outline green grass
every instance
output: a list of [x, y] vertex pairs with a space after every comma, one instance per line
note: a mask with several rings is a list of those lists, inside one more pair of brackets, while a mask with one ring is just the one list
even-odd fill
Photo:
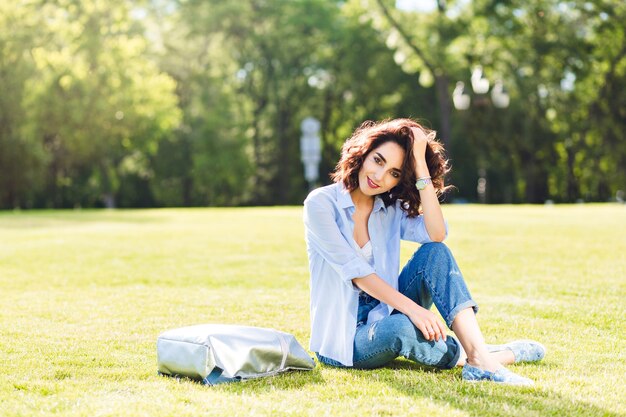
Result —
[[[300, 208], [181, 209], [126, 211], [45, 211], [0, 213], [0, 414], [4, 416], [56, 415], [82, 416], [317, 415], [420, 415], [477, 416], [493, 415], [556, 416], [626, 415], [626, 325], [626, 205], [526, 206], [445, 206], [451, 234], [447, 240], [481, 309], [478, 317], [488, 341], [500, 342], [516, 338], [535, 338], [548, 346], [547, 358], [539, 364], [514, 365], [512, 369], [537, 381], [535, 388], [524, 388], [462, 383], [459, 370], [433, 371], [399, 359], [387, 368], [370, 371], [346, 370], [319, 366], [312, 372], [291, 373], [249, 382], [208, 387], [190, 381], [159, 377], [156, 373], [156, 337], [164, 330], [198, 323], [233, 323], [277, 328], [294, 334], [304, 347], [309, 347], [308, 273]], [[407, 260], [416, 245], [404, 243], [403, 262]]]

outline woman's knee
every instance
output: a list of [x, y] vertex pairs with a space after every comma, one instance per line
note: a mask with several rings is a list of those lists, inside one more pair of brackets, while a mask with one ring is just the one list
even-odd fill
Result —
[[450, 249], [444, 243], [440, 242], [430, 242], [421, 245], [417, 252], [421, 251], [431, 256], [452, 256]]
[[433, 260], [445, 260], [447, 264], [448, 262], [446, 261], [455, 260], [449, 248], [444, 243], [438, 242], [432, 242], [423, 244], [418, 248], [409, 262], [416, 266], [420, 264], [426, 265], [431, 264]]

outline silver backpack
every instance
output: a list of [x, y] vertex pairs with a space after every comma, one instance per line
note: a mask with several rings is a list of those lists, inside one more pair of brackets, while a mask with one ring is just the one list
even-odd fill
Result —
[[314, 361], [297, 341], [293, 335], [272, 329], [236, 325], [206, 324], [175, 329], [164, 332], [157, 338], [157, 350], [158, 372], [164, 375], [190, 377], [209, 385], [269, 376], [290, 370], [312, 370], [315, 366]]

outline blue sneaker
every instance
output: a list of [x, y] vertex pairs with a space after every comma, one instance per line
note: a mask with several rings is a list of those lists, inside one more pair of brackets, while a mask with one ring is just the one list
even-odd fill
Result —
[[499, 345], [486, 345], [488, 352], [495, 352], [502, 351], [507, 349], [513, 352], [515, 359], [515, 363], [522, 362], [534, 362], [539, 361], [544, 358], [546, 351], [545, 347], [541, 344], [535, 341], [529, 340], [519, 340], [508, 343]]
[[535, 383], [530, 379], [526, 378], [514, 373], [503, 367], [494, 372], [492, 372], [475, 367], [468, 364], [464, 364], [462, 372], [462, 376], [463, 380], [470, 382], [490, 381], [507, 385], [531, 386]]

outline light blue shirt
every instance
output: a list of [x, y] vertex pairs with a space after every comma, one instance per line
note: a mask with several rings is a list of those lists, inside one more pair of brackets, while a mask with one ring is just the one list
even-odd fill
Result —
[[[368, 229], [374, 257], [374, 267], [358, 254], [358, 247], [353, 238], [354, 223], [352, 217], [356, 208], [350, 195], [341, 182], [313, 190], [304, 202], [305, 237], [309, 259], [311, 302], [310, 306], [311, 328], [310, 350], [348, 366], [353, 366], [353, 346], [356, 329], [359, 290], [352, 284], [352, 279], [359, 278], [375, 273], [397, 290], [400, 261], [400, 239], [423, 243], [431, 242], [422, 216], [408, 218], [399, 201], [387, 208], [380, 197], [375, 198], [373, 209], [368, 221]], [[382, 303], [367, 316], [369, 321], [378, 320], [389, 315], [393, 308]]]

